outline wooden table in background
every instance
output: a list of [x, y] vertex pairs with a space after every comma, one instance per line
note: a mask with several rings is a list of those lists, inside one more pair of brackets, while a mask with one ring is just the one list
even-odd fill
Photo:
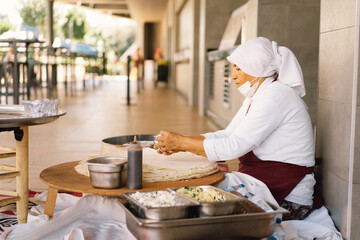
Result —
[[44, 124], [51, 122], [66, 114], [66, 112], [60, 109], [56, 115], [40, 117], [31, 117], [27, 115], [22, 105], [0, 105], [0, 132], [5, 131], [14, 131], [14, 135], [16, 142], [16, 149], [1, 146], [0, 149], [0, 158], [16, 157], [16, 166], [11, 166], [0, 163], [0, 171], [4, 171], [6, 173], [0, 173], [0, 180], [14, 178], [16, 178], [16, 192], [0, 189], [0, 195], [9, 196], [0, 200], [0, 204], [6, 204], [10, 202], [16, 201], [16, 209], [17, 219], [19, 224], [27, 222], [28, 208], [28, 187], [29, 165], [29, 135], [28, 130], [29, 126]]
[[138, 190], [127, 189], [127, 186], [115, 189], [105, 189], [92, 187], [89, 177], [77, 173], [74, 168], [80, 161], [74, 161], [61, 164], [50, 167], [44, 170], [40, 174], [40, 179], [49, 186], [45, 209], [44, 213], [51, 217], [53, 216], [58, 190], [64, 190], [72, 192], [84, 193], [109, 196], [118, 196], [125, 192], [148, 191], [161, 190], [169, 188], [189, 186], [206, 185], [214, 184], [220, 181], [224, 178], [224, 174], [220, 172], [201, 178], [177, 181], [161, 182], [143, 182], [143, 188]]

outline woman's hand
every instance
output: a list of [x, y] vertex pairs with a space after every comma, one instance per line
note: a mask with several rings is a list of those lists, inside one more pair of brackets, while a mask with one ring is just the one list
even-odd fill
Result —
[[158, 142], [154, 146], [155, 149], [158, 149], [158, 153], [162, 154], [167, 155], [181, 151], [186, 151], [207, 157], [203, 146], [203, 142], [205, 137], [201, 135], [195, 136], [184, 136], [178, 133], [161, 130], [159, 136], [154, 139]]
[[182, 144], [184, 140], [184, 136], [178, 133], [161, 130], [159, 136], [155, 139], [157, 142], [154, 146], [155, 149], [158, 149], [158, 153], [166, 155], [169, 155], [176, 152], [183, 150], [182, 148]]

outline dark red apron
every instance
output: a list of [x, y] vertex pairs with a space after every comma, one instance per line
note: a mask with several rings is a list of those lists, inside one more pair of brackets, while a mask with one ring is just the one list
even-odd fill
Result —
[[308, 167], [292, 164], [274, 161], [264, 161], [256, 157], [252, 151], [239, 158], [240, 161], [239, 166], [239, 172], [245, 173], [265, 183], [270, 190], [277, 202], [280, 203], [295, 187], [307, 174], [311, 174], [313, 171], [313, 167]]

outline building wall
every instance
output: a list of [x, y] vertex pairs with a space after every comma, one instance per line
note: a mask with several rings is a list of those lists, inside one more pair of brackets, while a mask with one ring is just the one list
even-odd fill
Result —
[[[171, 30], [172, 26], [171, 26], [169, 18], [169, 13], [168, 15], [169, 10], [167, 9], [167, 10], [163, 16], [163, 18], [161, 22], [160, 23], [160, 43], [155, 47], [159, 47], [162, 49], [163, 53], [163, 57], [165, 60], [169, 60], [170, 59], [170, 55], [169, 53], [170, 51], [171, 41], [170, 35], [171, 37]], [[169, 8], [170, 2], [169, 0], [166, 8]]]
[[144, 48], [144, 40], [143, 42], [144, 36], [144, 24], [146, 23], [138, 21], [137, 24], [136, 33], [136, 37], [135, 42], [136, 40], [137, 47], [141, 49], [142, 52]]
[[[226, 127], [229, 123], [240, 107], [244, 99], [244, 97], [237, 91], [236, 87], [231, 78], [232, 67], [230, 66], [228, 70], [228, 79], [224, 78], [225, 65], [229, 63], [226, 59], [214, 61], [214, 96], [210, 98], [209, 93], [210, 89], [209, 85], [210, 77], [210, 68], [208, 65], [206, 69], [207, 73], [205, 80], [205, 113], [207, 115], [217, 124], [222, 128]], [[244, 36], [245, 41], [256, 36], [257, 28], [257, 0], [250, 0], [248, 1], [238, 1], [235, 5], [234, 1], [228, 2], [228, 6], [223, 8], [227, 10], [227, 14], [222, 15], [223, 19], [222, 21], [221, 34], [218, 34], [218, 42], [216, 45], [218, 49], [221, 39], [232, 12], [246, 3], [245, 14], [245, 23], [241, 31]], [[223, 103], [223, 97], [225, 80], [230, 82], [229, 100], [230, 100], [229, 105]], [[214, 6], [213, 12], [217, 8]], [[210, 11], [209, 15], [212, 15]]]
[[[275, 41], [280, 45], [288, 46], [297, 57], [302, 67], [307, 94], [304, 99], [309, 108], [309, 112], [314, 126], [315, 126], [317, 114], [318, 74], [318, 54], [319, 34], [320, 12], [320, 0], [289, 1], [287, 0], [251, 0], [246, 3], [245, 22], [242, 31], [243, 37], [245, 41], [253, 38], [257, 36], [263, 36]], [[230, 103], [231, 107], [225, 110], [221, 103], [221, 98], [216, 97], [212, 99], [207, 100], [205, 109], [209, 109], [217, 115], [217, 119], [221, 118], [225, 125], [230, 122], [232, 117], [241, 104], [243, 99], [235, 95]], [[216, 74], [215, 82], [223, 82], [223, 76]], [[222, 67], [216, 67], [214, 71], [221, 71]], [[215, 91], [223, 91], [221, 87]], [[219, 75], [221, 79], [216, 79]]]
[[247, 2], [246, 11], [246, 16], [244, 24], [246, 26], [242, 26], [246, 29], [243, 29], [242, 34], [245, 34], [244, 41], [257, 37], [258, 35], [257, 30], [258, 32], [258, 8], [259, 0], [250, 0]]
[[175, 86], [178, 91], [188, 100], [190, 105], [193, 100], [194, 88], [194, 73], [193, 75], [194, 67], [193, 68], [194, 61], [194, 57], [193, 53], [195, 33], [194, 28], [196, 27], [194, 23], [195, 22], [194, 13], [195, 15], [194, 0], [185, 0], [182, 5], [178, 5], [175, 11], [176, 27], [175, 35], [176, 39], [175, 46], [176, 54], [174, 59], [176, 63], [175, 68]]
[[[199, 73], [202, 77], [207, 70], [204, 66], [206, 59], [206, 54], [207, 49], [211, 49], [218, 48], [222, 35], [232, 11], [243, 4], [247, 0], [225, 0], [221, 2], [221, 8], [219, 8], [219, 2], [206, 0], [192, 0], [176, 1], [170, 0], [167, 8], [174, 6], [172, 11], [174, 22], [170, 23], [171, 14], [168, 14], [168, 26], [175, 28], [173, 32], [175, 40], [175, 47], [173, 60], [175, 64], [171, 64], [171, 82], [175, 82], [174, 87], [186, 85], [190, 87], [187, 89], [177, 89], [185, 96], [187, 96], [188, 103], [193, 106], [199, 106], [199, 101], [202, 108], [204, 105], [204, 81], [204, 77], [199, 78]], [[184, 65], [188, 61], [191, 68], [188, 77], [183, 77], [181, 81], [188, 81], [188, 84], [177, 83], [179, 74], [177, 74], [178, 64]], [[205, 17], [204, 23], [206, 24], [205, 31], [200, 29], [200, 18]], [[205, 3], [205, 15], [200, 17], [200, 5]], [[200, 39], [200, 32], [204, 33], [202, 41]], [[199, 48], [202, 48], [203, 53], [199, 55]], [[200, 73], [198, 69], [202, 69]], [[187, 94], [183, 94], [186, 90]]]
[[310, 116], [314, 127], [316, 124], [317, 112], [318, 78], [318, 63], [319, 41], [320, 7], [320, 0], [305, 0], [299, 1], [277, 0], [259, 0], [258, 27], [258, 36], [266, 37], [276, 42], [280, 45], [285, 46], [292, 50], [297, 58], [302, 68], [304, 77], [304, 81], [307, 93], [304, 100], [308, 107]]
[[221, 8], [219, 8], [219, 4], [217, 1], [207, 0], [202, 0], [200, 4], [201, 11], [200, 16], [200, 31], [199, 54], [199, 75], [198, 79], [199, 83], [199, 94], [198, 98], [199, 106], [199, 115], [206, 115], [206, 111], [209, 107], [208, 92], [209, 87], [210, 71], [210, 64], [207, 58], [207, 53], [212, 50], [218, 49], [223, 34], [232, 12], [247, 2], [249, 0], [225, 0], [221, 2]]
[[185, 3], [179, 11], [177, 15], [177, 46], [176, 48], [178, 52], [179, 51], [188, 49], [189, 50], [191, 46], [192, 42], [193, 31], [194, 25], [193, 13], [194, 11], [191, 1], [186, 1]]
[[176, 64], [176, 87], [177, 91], [185, 98], [188, 99], [189, 97], [189, 89], [191, 88], [190, 84], [191, 84], [189, 80], [188, 82], [188, 77], [191, 73], [191, 66], [189, 62], [182, 62], [184, 63], [180, 63]]
[[[197, 105], [198, 85], [198, 57], [199, 19], [199, 0], [194, 0], [176, 1], [172, 0], [170, 5], [174, 6], [170, 14], [172, 14], [172, 24], [171, 37], [175, 39], [171, 41], [172, 48], [171, 49], [173, 56], [171, 60], [171, 86], [176, 88], [182, 95], [186, 97], [190, 105], [195, 106]], [[182, 72], [178, 73], [178, 70], [183, 68], [188, 63], [188, 71], [186, 76], [181, 76]], [[188, 86], [186, 89], [180, 88], [183, 86]], [[179, 81], [187, 81], [184, 83], [179, 83]]]
[[169, 62], [168, 66], [169, 68], [168, 75], [168, 82], [170, 83], [167, 85], [173, 88], [175, 87], [175, 72], [176, 72], [175, 68], [175, 64], [176, 64], [174, 60], [175, 54], [175, 47], [176, 39], [175, 41], [176, 32], [175, 30], [176, 26], [175, 21], [176, 23], [175, 14], [175, 1], [173, 0], [169, 0], [168, 3], [164, 20], [165, 21], [164, 25], [167, 25], [167, 33], [165, 34], [167, 39], [168, 39], [166, 48], [162, 48], [164, 49], [164, 55]]
[[360, 136], [359, 131], [360, 122], [359, 115], [359, 103], [356, 86], [358, 82], [359, 56], [358, 48], [359, 42], [359, 15], [357, 11], [360, 1], [356, 0], [346, 0], [342, 1], [332, 0], [321, 0], [321, 9], [320, 39], [319, 64], [319, 86], [318, 109], [317, 140], [317, 155], [322, 158], [322, 194], [336, 224], [347, 239], [360, 239], [360, 231], [358, 227], [360, 221], [360, 208], [358, 201], [360, 196], [359, 155]]
[[244, 99], [242, 95], [238, 91], [233, 81], [231, 81], [231, 76], [230, 74], [227, 80], [231, 83], [230, 84], [229, 98], [230, 104], [227, 104], [223, 102], [224, 97], [223, 93], [224, 87], [224, 83], [226, 79], [224, 76], [227, 67], [229, 69], [231, 74], [232, 68], [231, 64], [225, 59], [223, 60], [216, 61], [212, 64], [214, 64], [214, 91], [213, 97], [209, 97], [208, 102], [208, 107], [206, 113], [216, 124], [222, 128], [226, 127], [234, 116], [240, 107]]

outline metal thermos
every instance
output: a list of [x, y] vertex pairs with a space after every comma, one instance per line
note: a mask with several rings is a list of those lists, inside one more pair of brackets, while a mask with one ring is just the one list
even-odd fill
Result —
[[129, 189], [141, 189], [142, 187], [142, 148], [139, 143], [136, 142], [136, 137], [135, 137], [133, 142], [130, 143], [128, 149], [128, 180], [127, 184]]

